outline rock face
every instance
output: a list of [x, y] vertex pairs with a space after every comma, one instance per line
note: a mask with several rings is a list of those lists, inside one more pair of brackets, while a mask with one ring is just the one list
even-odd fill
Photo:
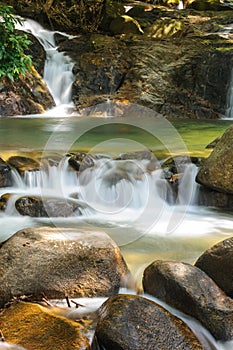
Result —
[[[48, 309], [37, 304], [29, 303], [19, 302], [4, 310], [3, 314], [1, 314], [1, 329], [6, 340], [14, 344], [23, 346], [28, 350], [52, 350], [56, 349], [65, 350], [89, 350], [88, 339], [83, 335], [82, 330], [79, 324], [66, 319], [60, 316], [55, 315]], [[7, 348], [8, 349], [23, 349], [17, 347]]]
[[200, 169], [196, 178], [197, 182], [207, 187], [220, 192], [233, 193], [233, 183], [232, 179], [233, 169], [233, 161], [232, 157], [233, 147], [233, 126], [227, 129], [221, 138], [216, 145], [213, 151]]
[[[73, 201], [63, 198], [45, 198], [33, 196], [25, 196], [20, 198], [15, 202], [15, 206], [17, 210], [21, 215], [33, 217], [69, 217], [74, 215], [77, 216], [82, 215], [79, 209], [79, 205]], [[4, 202], [4, 197], [3, 200]]]
[[218, 340], [233, 340], [233, 300], [225, 295], [223, 291], [219, 288], [211, 278], [198, 268], [188, 264], [168, 261], [155, 261], [145, 269], [143, 279], [143, 287], [146, 292], [164, 301], [170, 305], [199, 320], [213, 335]]
[[31, 72], [27, 72], [25, 76], [22, 76], [17, 80], [13, 83], [9, 79], [5, 78], [1, 79], [0, 92], [0, 116], [11, 116], [33, 114], [40, 114], [45, 112], [45, 110], [54, 106], [54, 102], [52, 97], [47, 87], [38, 72], [33, 68]]
[[12, 185], [11, 169], [10, 168], [6, 162], [1, 158], [0, 159], [0, 187], [7, 187]]
[[103, 232], [88, 231], [87, 229], [56, 228], [43, 227], [39, 228], [27, 229], [19, 231], [7, 241], [3, 243], [0, 249], [0, 273], [1, 277], [0, 294], [0, 307], [14, 297], [18, 297], [24, 295], [33, 300], [37, 300], [45, 296], [48, 298], [63, 298], [67, 295], [70, 297], [110, 296], [117, 292], [120, 286], [121, 279], [125, 278], [128, 271], [126, 265], [116, 244]]
[[[115, 350], [139, 350], [143, 349], [154, 350], [173, 350], [176, 348], [183, 350], [194, 349], [192, 350], [204, 349], [190, 329], [181, 321], [157, 304], [147, 299], [138, 296], [128, 295], [119, 295], [108, 299], [102, 306], [99, 311], [99, 318], [95, 334], [97, 342], [101, 348]], [[91, 349], [96, 350], [99, 349], [93, 344]]]
[[233, 236], [215, 245], [203, 253], [199, 258], [195, 264], [198, 268], [202, 270], [215, 281], [218, 286], [228, 295], [233, 299]]

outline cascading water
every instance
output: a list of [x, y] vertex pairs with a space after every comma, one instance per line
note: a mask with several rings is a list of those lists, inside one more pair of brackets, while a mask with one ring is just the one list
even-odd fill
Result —
[[28, 19], [23, 21], [22, 26], [16, 26], [20, 29], [26, 32], [30, 33], [36, 37], [43, 47], [46, 53], [46, 59], [44, 69], [44, 79], [47, 84], [57, 106], [72, 107], [73, 105], [71, 98], [72, 89], [72, 85], [74, 80], [74, 76], [72, 70], [74, 64], [69, 56], [65, 55], [63, 52], [59, 52], [57, 46], [55, 39], [55, 34], [57, 33], [70, 38], [74, 37], [61, 32], [55, 31], [54, 32], [44, 29], [40, 24], [33, 20]]
[[228, 117], [229, 119], [233, 118], [233, 70], [232, 68], [231, 74], [230, 81], [227, 94], [227, 98], [226, 105], [227, 105], [225, 114], [227, 119]]

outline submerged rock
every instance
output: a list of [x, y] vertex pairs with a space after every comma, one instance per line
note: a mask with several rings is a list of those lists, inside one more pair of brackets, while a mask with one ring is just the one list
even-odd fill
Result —
[[[173, 349], [187, 350], [210, 349], [208, 346], [204, 348], [192, 332], [185, 323], [154, 302], [138, 296], [130, 295], [119, 295], [108, 299], [102, 306], [99, 311], [99, 318], [95, 334], [96, 340], [101, 349], [112, 350], [139, 350], [143, 349], [152, 350], [175, 350]], [[98, 348], [93, 342], [92, 349], [97, 350]]]
[[[11, 343], [25, 347], [28, 350], [52, 350], [56, 349], [67, 350], [88, 350], [89, 348], [88, 340], [83, 333], [83, 327], [77, 323], [56, 315], [49, 309], [36, 304], [30, 303], [21, 302], [11, 305], [10, 308], [5, 309], [1, 315], [1, 329], [6, 340]], [[17, 350], [24, 349], [16, 346], [6, 348], [10, 350]], [[1, 349], [6, 349], [0, 346]]]
[[233, 299], [233, 237], [232, 237], [218, 243], [203, 253], [198, 259], [195, 264], [198, 268], [202, 270], [215, 281], [218, 286], [228, 295]]
[[40, 163], [36, 160], [31, 158], [20, 156], [11, 156], [7, 161], [8, 164], [12, 167], [14, 167], [22, 176], [25, 172], [26, 171], [35, 171], [40, 170]]
[[63, 298], [66, 296], [75, 297], [109, 296], [118, 292], [121, 282], [126, 276], [128, 270], [126, 265], [117, 246], [106, 233], [84, 229], [59, 228], [41, 227], [39, 228], [32, 228], [19, 231], [1, 245], [0, 252], [0, 274], [1, 278], [0, 291], [0, 307], [10, 300], [15, 297], [26, 296], [32, 300], [39, 300], [45, 296], [50, 299]]
[[168, 304], [197, 319], [208, 329], [217, 340], [233, 340], [233, 300], [225, 295], [224, 293], [206, 273], [194, 266], [184, 263], [169, 261], [161, 261], [159, 260], [154, 262], [145, 269], [143, 279], [143, 283], [144, 291], [162, 300]]
[[33, 217], [64, 217], [77, 216], [81, 215], [80, 209], [78, 204], [73, 201], [63, 198], [45, 198], [34, 196], [25, 196], [20, 198], [15, 202], [15, 206], [17, 210], [21, 215]]
[[211, 155], [207, 158], [205, 162], [199, 171], [196, 178], [197, 182], [209, 188], [220, 192], [233, 193], [233, 183], [232, 179], [233, 169], [233, 160], [232, 156], [233, 148], [233, 126], [230, 126], [225, 132], [221, 138], [217, 143]]
[[5, 187], [12, 186], [12, 183], [11, 170], [7, 163], [1, 158], [0, 159], [0, 187]]

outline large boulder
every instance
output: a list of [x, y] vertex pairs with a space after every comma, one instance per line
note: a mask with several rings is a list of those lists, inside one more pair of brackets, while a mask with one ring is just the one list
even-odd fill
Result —
[[0, 86], [0, 116], [12, 116], [32, 114], [39, 114], [43, 113], [48, 109], [55, 105], [52, 97], [45, 83], [42, 78], [36, 70], [33, 67], [31, 72], [27, 72], [25, 76], [20, 76], [19, 79], [13, 82], [7, 78], [2, 78]]
[[[69, 200], [64, 198], [45, 198], [34, 196], [24, 196], [17, 199], [15, 203], [15, 207], [20, 214], [24, 216], [37, 217], [63, 217], [78, 216], [82, 214], [79, 209], [79, 205], [74, 201]], [[6, 197], [1, 198], [3, 203]], [[1, 200], [0, 203], [1, 205]]]
[[143, 283], [144, 291], [164, 301], [170, 305], [199, 320], [213, 335], [218, 340], [233, 340], [233, 300], [225, 295], [225, 294], [215, 283], [212, 279], [201, 270], [194, 266], [185, 263], [168, 261], [161, 261], [159, 260], [154, 262], [145, 269], [143, 279]]
[[216, 145], [213, 151], [200, 169], [198, 173], [196, 178], [197, 182], [203, 185], [220, 192], [233, 193], [233, 183], [232, 179], [233, 171], [233, 160], [232, 156], [233, 148], [233, 126], [230, 126], [225, 132], [221, 138]]
[[[99, 318], [95, 334], [97, 344], [102, 348], [108, 350], [139, 350], [143, 349], [152, 350], [173, 350], [177, 348], [181, 350], [192, 350], [204, 349], [196, 337], [187, 326], [184, 322], [178, 319], [159, 305], [152, 301], [138, 296], [130, 295], [120, 295], [110, 298], [103, 304], [99, 311]], [[100, 348], [93, 344], [91, 349], [96, 350]], [[210, 349], [207, 345], [206, 350]]]
[[0, 291], [0, 307], [13, 298], [24, 295], [33, 300], [37, 300], [45, 296], [48, 298], [64, 298], [65, 296], [74, 297], [109, 296], [118, 292], [121, 282], [126, 276], [128, 272], [127, 267], [116, 244], [110, 238], [106, 233], [93, 231], [86, 229], [57, 228], [43, 227], [38, 228], [32, 228], [19, 231], [1, 245], [0, 252], [0, 274], [1, 278]]
[[215, 281], [218, 286], [228, 295], [233, 299], [233, 237], [231, 237], [218, 243], [203, 253], [198, 259], [195, 264], [198, 268], [202, 270]]
[[[64, 318], [64, 317], [53, 314], [52, 310], [33, 303], [20, 302], [10, 306], [10, 308], [5, 309], [1, 315], [1, 330], [4, 335], [6, 341], [25, 347], [28, 350], [52, 350], [56, 349], [63, 350], [85, 350], [89, 349], [88, 339], [83, 335], [82, 328], [79, 323]], [[10, 350], [19, 350], [24, 348], [13, 347], [5, 347]], [[0, 345], [1, 350], [5, 348]]]

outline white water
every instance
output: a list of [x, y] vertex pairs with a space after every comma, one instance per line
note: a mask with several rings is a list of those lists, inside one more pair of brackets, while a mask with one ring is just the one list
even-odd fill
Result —
[[63, 107], [63, 114], [66, 107], [67, 108], [74, 107], [71, 98], [72, 89], [72, 85], [74, 80], [74, 76], [72, 72], [73, 66], [74, 64], [69, 56], [65, 55], [63, 52], [59, 52], [55, 40], [55, 33], [65, 36], [69, 38], [73, 38], [73, 37], [61, 32], [55, 31], [50, 31], [43, 28], [40, 24], [35, 21], [30, 19], [23, 20], [22, 26], [17, 25], [17, 28], [24, 31], [32, 34], [36, 37], [43, 47], [46, 53], [46, 59], [44, 69], [44, 79], [47, 84], [57, 106]]

